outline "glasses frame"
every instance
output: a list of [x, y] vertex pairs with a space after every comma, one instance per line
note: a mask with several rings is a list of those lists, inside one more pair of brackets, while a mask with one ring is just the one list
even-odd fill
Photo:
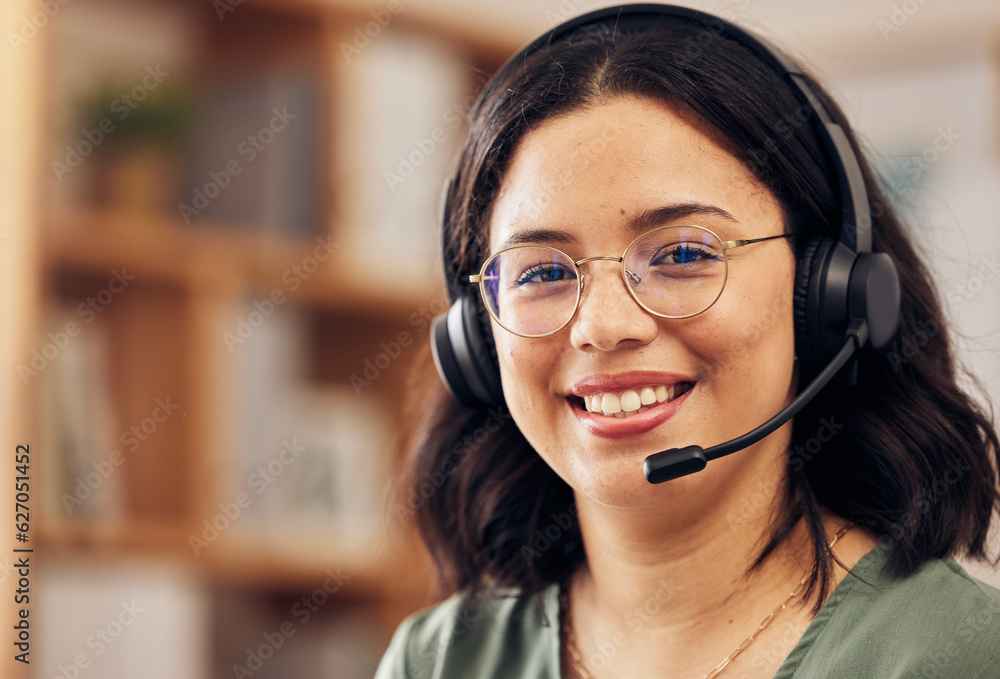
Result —
[[[596, 256], [575, 260], [570, 256], [557, 248], [545, 245], [531, 244], [515, 245], [501, 250], [487, 258], [480, 269], [480, 273], [468, 275], [468, 282], [478, 284], [483, 303], [491, 317], [506, 331], [517, 336], [530, 339], [539, 339], [551, 336], [561, 331], [572, 322], [578, 312], [587, 277], [580, 267], [584, 264], [600, 260], [615, 261], [619, 263], [623, 282], [633, 300], [644, 310], [655, 317], [674, 320], [679, 320], [697, 316], [711, 308], [721, 296], [728, 279], [728, 250], [770, 240], [793, 237], [793, 233], [757, 238], [725, 241], [709, 228], [692, 224], [674, 224], [655, 228], [645, 232], [631, 241], [620, 257], [610, 256]], [[629, 272], [625, 268], [625, 261], [629, 252], [636, 242], [655, 232], [681, 228], [693, 228], [707, 232], [719, 242], [722, 250], [725, 269], [722, 285], [716, 297], [703, 309], [697, 312], [680, 316], [667, 315], [654, 311], [641, 301], [628, 281]], [[506, 327], [492, 310], [487, 298], [486, 285], [486, 270], [492, 261], [503, 253], [522, 248], [537, 248], [550, 250], [563, 256], [574, 265], [578, 283], [574, 310], [563, 324], [550, 332], [540, 335], [528, 335], [516, 332]]]

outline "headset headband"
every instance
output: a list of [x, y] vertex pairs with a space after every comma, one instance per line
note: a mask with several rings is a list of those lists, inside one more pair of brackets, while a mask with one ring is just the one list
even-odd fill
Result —
[[[468, 118], [470, 122], [477, 116], [483, 104], [494, 92], [503, 76], [532, 54], [583, 26], [615, 20], [615, 28], [631, 29], [647, 27], [650, 23], [666, 18], [675, 18], [702, 25], [714, 36], [725, 36], [751, 51], [785, 81], [802, 104], [815, 114], [814, 127], [822, 141], [838, 185], [842, 214], [839, 240], [853, 252], [868, 252], [872, 250], [871, 221], [867, 192], [859, 163], [844, 131], [832, 118], [820, 99], [807, 82], [800, 67], [777, 47], [728, 21], [701, 11], [679, 6], [649, 3], [640, 3], [599, 9], [573, 18], [544, 33], [506, 61], [489, 82], [470, 111]], [[446, 206], [452, 183], [449, 179], [445, 193]]]

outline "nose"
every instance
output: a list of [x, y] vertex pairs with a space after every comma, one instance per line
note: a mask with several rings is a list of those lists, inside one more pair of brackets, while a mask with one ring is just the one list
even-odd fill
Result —
[[589, 262], [586, 266], [590, 269], [584, 274], [582, 298], [576, 315], [571, 325], [571, 343], [575, 348], [586, 351], [593, 350], [608, 351], [631, 344], [641, 346], [652, 342], [659, 330], [658, 320], [643, 309], [630, 294], [622, 277], [620, 266], [607, 262]]

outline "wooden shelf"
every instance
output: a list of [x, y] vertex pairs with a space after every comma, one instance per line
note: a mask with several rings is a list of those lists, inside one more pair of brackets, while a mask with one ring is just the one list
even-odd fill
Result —
[[400, 533], [366, 544], [327, 531], [286, 528], [247, 528], [234, 525], [204, 547], [194, 556], [190, 541], [202, 528], [185, 522], [129, 519], [55, 520], [51, 517], [41, 524], [37, 536], [37, 551], [56, 558], [84, 555], [111, 556], [129, 554], [156, 555], [188, 561], [213, 579], [246, 585], [287, 589], [308, 586], [332, 576], [350, 584], [352, 597], [391, 600], [401, 598], [418, 601], [422, 599], [412, 586], [415, 581], [428, 581], [430, 570], [426, 556]]
[[[212, 576], [221, 580], [259, 586], [291, 588], [308, 586], [331, 577], [345, 585], [344, 593], [355, 599], [374, 599], [388, 601], [402, 599], [419, 603], [426, 597], [413, 584], [431, 579], [428, 560], [400, 535], [371, 545], [359, 545], [338, 539], [336, 535], [318, 531], [297, 533], [293, 530], [270, 529], [247, 531], [242, 535], [225, 536], [205, 550], [206, 567]], [[309, 551], [303, 551], [303, 545], [309, 545]]]
[[[359, 311], [377, 318], [404, 318], [433, 301], [445, 298], [442, 287], [428, 281], [402, 281], [391, 291], [383, 284], [377, 287], [368, 286], [354, 274], [347, 255], [329, 235], [295, 239], [218, 222], [207, 222], [195, 227], [161, 215], [136, 216], [110, 210], [88, 210], [51, 218], [42, 238], [43, 258], [50, 268], [57, 266], [103, 275], [123, 268], [142, 278], [187, 287], [207, 286], [243, 290], [256, 297], [276, 289], [292, 300], [318, 305], [328, 310]], [[391, 271], [381, 271], [372, 275], [391, 276]]]
[[39, 551], [54, 555], [62, 555], [86, 553], [108, 554], [136, 553], [184, 556], [182, 545], [186, 546], [186, 532], [183, 525], [176, 521], [147, 519], [116, 520], [112, 519], [90, 520], [57, 519], [50, 516], [39, 524]]

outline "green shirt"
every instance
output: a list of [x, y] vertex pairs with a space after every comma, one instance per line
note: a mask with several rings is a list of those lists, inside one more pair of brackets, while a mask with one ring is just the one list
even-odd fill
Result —
[[[1000, 679], [1000, 591], [969, 576], [953, 559], [933, 560], [910, 578], [894, 579], [881, 573], [888, 553], [888, 545], [881, 545], [864, 556], [834, 590], [773, 679], [839, 678], [848, 679]], [[560, 650], [558, 585], [553, 585], [537, 596], [514, 595], [489, 602], [488, 607], [473, 605], [460, 593], [432, 608], [409, 617], [397, 631], [378, 668], [374, 679], [557, 679], [562, 677]]]

